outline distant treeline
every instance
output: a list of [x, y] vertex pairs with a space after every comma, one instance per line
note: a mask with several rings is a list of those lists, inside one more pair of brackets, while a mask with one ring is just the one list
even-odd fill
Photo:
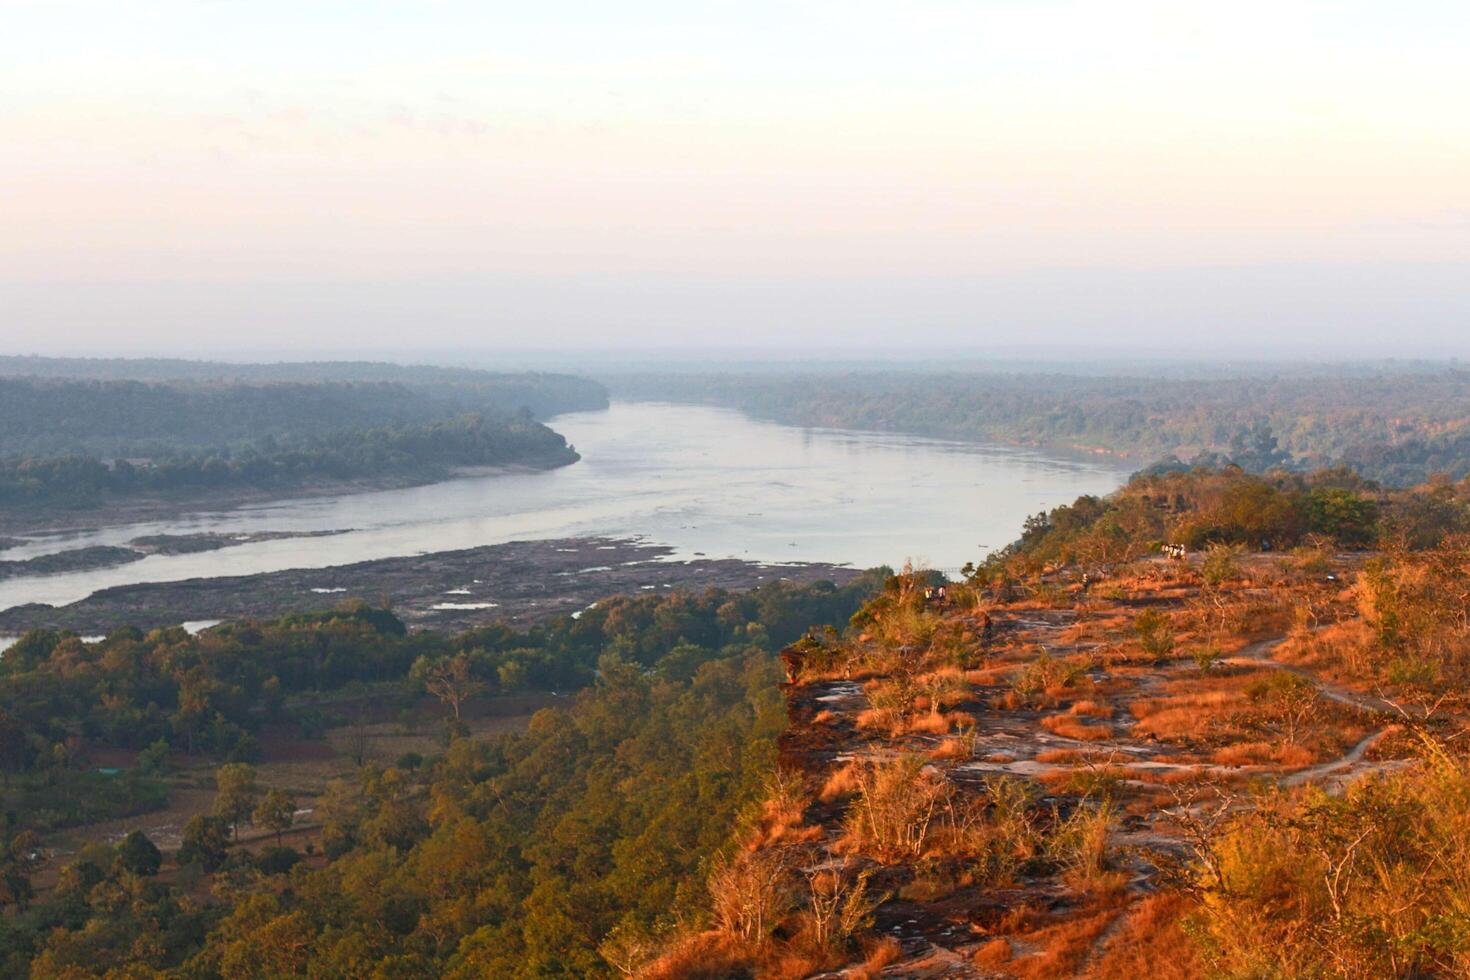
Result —
[[137, 463], [122, 458], [108, 462], [82, 454], [45, 457], [16, 457], [0, 460], [0, 505], [95, 506], [112, 499], [143, 493], [173, 493], [232, 488], [288, 489], [321, 482], [400, 477], [422, 483], [446, 477], [452, 467], [511, 464], [546, 466], [566, 465], [579, 459], [562, 436], [525, 415], [488, 417], [476, 414], [434, 422], [391, 427], [350, 429], [321, 435], [271, 436], [238, 449], [178, 451]]
[[562, 465], [578, 459], [564, 439], [532, 418], [607, 407], [607, 390], [593, 381], [565, 375], [517, 374], [365, 363], [239, 365], [159, 360], [64, 360], [0, 357], [0, 505], [91, 506], [132, 494], [236, 488], [289, 488], [332, 481], [384, 478], [425, 482], [442, 478], [451, 467], [519, 463], [542, 466]]
[[340, 381], [160, 382], [0, 378], [0, 456], [82, 453], [105, 456], [148, 457], [182, 449], [215, 449], [255, 442], [263, 438], [322, 435], [355, 428], [420, 424], [470, 413], [509, 414], [525, 411], [542, 418], [559, 412], [605, 408], [608, 396], [601, 386], [584, 379], [555, 375], [480, 375], [477, 381], [453, 372], [443, 381], [409, 384], [397, 381], [363, 380]]
[[1348, 463], [1364, 477], [1399, 486], [1416, 484], [1439, 472], [1458, 479], [1470, 473], [1470, 370], [1425, 368], [1419, 371], [1350, 372], [1229, 378], [1109, 377], [1042, 374], [872, 372], [759, 374], [637, 374], [606, 378], [616, 397], [725, 405], [788, 424], [899, 431], [938, 437], [1110, 452], [1145, 463], [1168, 457], [1214, 464], [1233, 462], [1255, 471], [1283, 465], [1305, 470]]
[[502, 392], [502, 408], [530, 407], [534, 413], [538, 411], [532, 401], [544, 398], [591, 398], [589, 403], [556, 407], [551, 411], [566, 411], [576, 407], [595, 408], [605, 404], [606, 394], [601, 386], [584, 378], [563, 374], [532, 372], [497, 372], [479, 369], [364, 361], [314, 361], [259, 363], [240, 363], [161, 358], [55, 358], [0, 355], [0, 377], [117, 381], [243, 383], [387, 382], [413, 386], [466, 386]]

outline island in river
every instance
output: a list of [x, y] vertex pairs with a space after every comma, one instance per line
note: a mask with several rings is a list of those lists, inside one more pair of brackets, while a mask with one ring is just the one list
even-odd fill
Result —
[[351, 597], [386, 603], [411, 627], [457, 630], [498, 621], [526, 625], [561, 615], [573, 614], [608, 596], [680, 589], [747, 589], [775, 580], [848, 582], [861, 573], [853, 568], [821, 563], [764, 563], [725, 558], [669, 559], [674, 549], [629, 539], [594, 537], [513, 542], [423, 555], [395, 557], [322, 568], [301, 568], [246, 575], [131, 584], [104, 589], [67, 605], [27, 604], [0, 611], [0, 633], [15, 635], [33, 629], [68, 629], [96, 635], [125, 624], [151, 628], [193, 621], [263, 618], [327, 607]]

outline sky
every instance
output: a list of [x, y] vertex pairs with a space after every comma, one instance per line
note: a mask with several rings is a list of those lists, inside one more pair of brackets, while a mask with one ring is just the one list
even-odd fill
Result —
[[0, 0], [0, 349], [12, 353], [390, 352], [399, 349], [820, 348], [866, 350], [1209, 350], [1313, 356], [1470, 354], [1470, 5], [1462, 2], [1065, 2], [1058, 0], [533, 3], [222, 0]]

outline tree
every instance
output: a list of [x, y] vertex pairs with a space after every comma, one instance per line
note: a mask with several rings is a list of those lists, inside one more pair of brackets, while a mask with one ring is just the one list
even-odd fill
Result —
[[467, 654], [460, 653], [452, 657], [435, 658], [421, 657], [413, 664], [412, 675], [423, 684], [425, 690], [450, 708], [456, 722], [460, 721], [463, 706], [469, 699], [482, 691], [485, 686], [471, 674], [471, 660]]
[[256, 782], [256, 771], [253, 766], [243, 763], [230, 763], [220, 767], [216, 774], [217, 792], [213, 807], [214, 815], [224, 820], [232, 829], [234, 837], [238, 840], [238, 825], [249, 817], [255, 805], [258, 789]]
[[200, 814], [190, 819], [184, 827], [181, 845], [176, 856], [177, 863], [182, 867], [198, 863], [206, 871], [214, 871], [222, 865], [228, 852], [228, 822], [220, 817]]
[[0, 713], [0, 770], [4, 775], [4, 785], [8, 789], [11, 774], [25, 771], [30, 766], [35, 753], [24, 728], [12, 715]]
[[143, 876], [151, 876], [157, 874], [162, 862], [162, 854], [155, 844], [140, 830], [136, 829], [128, 833], [118, 848], [118, 862], [120, 866], [131, 873]]
[[271, 789], [252, 813], [252, 822], [275, 833], [278, 847], [282, 846], [282, 834], [293, 825], [296, 802], [288, 793], [279, 789]]

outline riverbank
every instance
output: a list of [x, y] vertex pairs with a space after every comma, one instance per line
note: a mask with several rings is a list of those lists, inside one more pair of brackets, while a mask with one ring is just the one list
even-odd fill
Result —
[[60, 606], [28, 604], [0, 612], [0, 633], [17, 634], [36, 628], [62, 628], [95, 635], [126, 624], [148, 629], [190, 621], [256, 618], [327, 608], [349, 598], [388, 602], [409, 627], [457, 630], [499, 621], [525, 625], [573, 613], [611, 595], [710, 588], [746, 589], [778, 579], [805, 582], [827, 579], [841, 585], [861, 573], [850, 567], [817, 563], [772, 564], [729, 559], [670, 560], [673, 549], [630, 539], [591, 537], [518, 542], [318, 568], [129, 585], [101, 590], [80, 601]]

